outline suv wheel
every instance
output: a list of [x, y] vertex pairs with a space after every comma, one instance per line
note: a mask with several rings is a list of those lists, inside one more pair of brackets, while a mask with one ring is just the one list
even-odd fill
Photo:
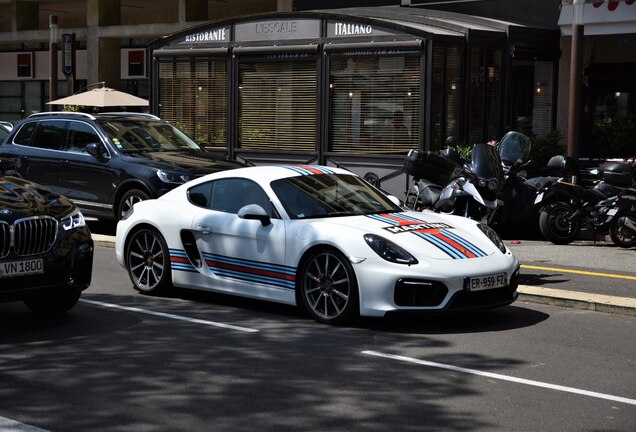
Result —
[[121, 220], [132, 207], [137, 203], [144, 200], [150, 199], [150, 196], [145, 192], [141, 190], [137, 189], [133, 189], [126, 192], [121, 198], [118, 205], [117, 220]]

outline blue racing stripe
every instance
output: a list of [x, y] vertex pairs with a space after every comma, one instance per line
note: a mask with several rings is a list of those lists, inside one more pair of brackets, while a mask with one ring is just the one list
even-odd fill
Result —
[[479, 257], [483, 257], [488, 255], [484, 251], [479, 248], [465, 239], [450, 231], [446, 230], [442, 230], [441, 233], [446, 236], [450, 238], [463, 246]]

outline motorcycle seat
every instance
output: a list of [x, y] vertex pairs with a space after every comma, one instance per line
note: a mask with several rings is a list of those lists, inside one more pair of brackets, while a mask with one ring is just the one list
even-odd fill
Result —
[[537, 177], [531, 178], [525, 181], [524, 184], [533, 188], [539, 190], [543, 188], [549, 184], [553, 183], [559, 179], [559, 177], [545, 176]]
[[420, 189], [419, 198], [423, 205], [430, 208], [435, 202], [437, 202], [441, 194], [442, 188], [441, 186], [431, 183], [425, 182], [421, 182], [419, 188]]

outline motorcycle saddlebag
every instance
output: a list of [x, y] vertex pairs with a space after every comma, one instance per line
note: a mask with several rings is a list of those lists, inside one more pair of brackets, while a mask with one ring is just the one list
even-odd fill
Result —
[[602, 179], [606, 182], [618, 187], [630, 187], [634, 178], [634, 169], [628, 164], [617, 162], [609, 162], [602, 165], [599, 170]]
[[417, 149], [411, 149], [407, 155], [404, 164], [404, 169], [405, 173], [419, 179], [425, 179], [438, 185], [446, 185], [452, 177], [454, 171], [458, 165], [453, 161], [437, 153], [429, 151], [424, 151]]

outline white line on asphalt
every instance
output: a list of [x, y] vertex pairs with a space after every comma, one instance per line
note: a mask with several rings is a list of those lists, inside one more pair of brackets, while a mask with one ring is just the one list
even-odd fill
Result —
[[450, 370], [463, 373], [487, 377], [502, 380], [533, 386], [582, 395], [603, 399], [625, 404], [636, 405], [636, 400], [607, 394], [590, 391], [542, 382], [482, 371], [445, 364], [412, 358], [410, 357], [394, 355], [375, 351], [362, 351], [362, 354], [379, 357], [426, 366]]
[[48, 432], [47, 430], [39, 428], [22, 423], [6, 418], [0, 416], [0, 431], [7, 432]]
[[132, 307], [84, 299], [80, 299], [81, 302], [109, 308], [124, 310], [139, 313], [188, 322], [192, 323], [205, 325], [228, 329], [251, 333], [260, 331], [259, 330], [222, 323], [198, 319], [181, 316]]

